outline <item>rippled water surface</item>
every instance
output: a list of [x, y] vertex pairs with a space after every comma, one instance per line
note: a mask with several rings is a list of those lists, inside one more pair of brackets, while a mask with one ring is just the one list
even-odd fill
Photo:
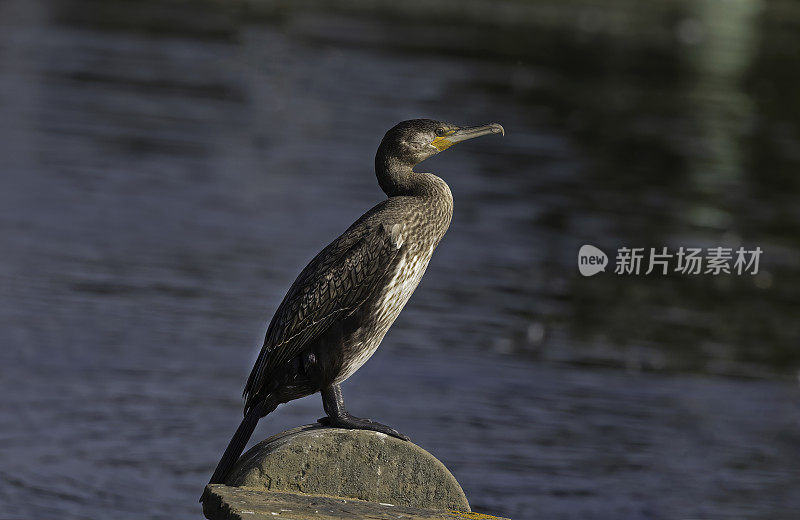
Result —
[[[344, 386], [350, 410], [395, 426], [445, 462], [462, 484], [475, 510], [516, 518], [798, 518], [800, 511], [800, 394], [798, 390], [800, 166], [800, 13], [789, 2], [666, 2], [639, 9], [636, 4], [509, 2], [501, 9], [430, 10], [423, 18], [410, 6], [381, 11], [382, 1], [333, 13], [256, 1], [257, 9], [225, 10], [206, 2], [1, 1], [0, 7], [0, 325], [4, 342], [0, 352], [0, 518], [199, 518], [197, 498], [241, 416], [240, 392], [271, 314], [299, 270], [318, 250], [382, 197], [372, 171], [373, 154], [385, 130], [401, 119], [429, 117], [465, 124], [501, 121], [507, 137], [473, 140], [424, 163], [450, 183], [457, 204], [454, 221], [417, 292], [374, 358]], [[602, 247], [759, 246], [765, 251], [758, 276], [579, 276], [576, 253], [584, 242]], [[259, 425], [254, 440], [315, 419], [323, 413], [318, 395], [282, 407]]]

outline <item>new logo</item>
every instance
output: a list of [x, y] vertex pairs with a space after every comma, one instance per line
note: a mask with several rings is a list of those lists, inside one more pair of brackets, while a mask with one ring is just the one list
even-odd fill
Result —
[[595, 275], [599, 272], [604, 271], [608, 263], [608, 258], [606, 254], [595, 246], [589, 245], [583, 245], [578, 252], [578, 267], [581, 274], [587, 277]]

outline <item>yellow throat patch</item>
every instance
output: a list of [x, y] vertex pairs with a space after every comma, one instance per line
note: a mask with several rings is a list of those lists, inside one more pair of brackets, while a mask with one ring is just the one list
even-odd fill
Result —
[[436, 137], [431, 143], [431, 145], [438, 149], [440, 152], [446, 149], [455, 144], [446, 137]]

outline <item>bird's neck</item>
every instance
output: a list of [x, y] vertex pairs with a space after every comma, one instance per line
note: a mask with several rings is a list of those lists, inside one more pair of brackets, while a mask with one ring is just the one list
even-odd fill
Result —
[[381, 188], [389, 197], [400, 196], [412, 196], [446, 200], [452, 204], [452, 196], [449, 188], [444, 180], [430, 173], [422, 173], [413, 171], [413, 166], [393, 157], [376, 157], [376, 174]]
[[413, 197], [418, 202], [414, 205], [423, 212], [426, 225], [431, 227], [432, 232], [428, 236], [432, 239], [434, 248], [442, 238], [450, 225], [453, 213], [453, 198], [449, 187], [444, 180], [431, 173], [413, 172], [413, 165], [404, 164], [400, 161], [390, 159], [382, 160], [379, 155], [376, 159], [376, 172], [380, 186], [389, 197]]

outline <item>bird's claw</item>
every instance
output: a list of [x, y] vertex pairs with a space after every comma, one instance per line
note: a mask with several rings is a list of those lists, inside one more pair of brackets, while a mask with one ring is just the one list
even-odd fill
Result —
[[410, 442], [410, 438], [394, 429], [386, 425], [364, 418], [360, 418], [348, 415], [334, 418], [327, 416], [321, 418], [316, 421], [323, 426], [351, 429], [359, 429], [375, 431]]

